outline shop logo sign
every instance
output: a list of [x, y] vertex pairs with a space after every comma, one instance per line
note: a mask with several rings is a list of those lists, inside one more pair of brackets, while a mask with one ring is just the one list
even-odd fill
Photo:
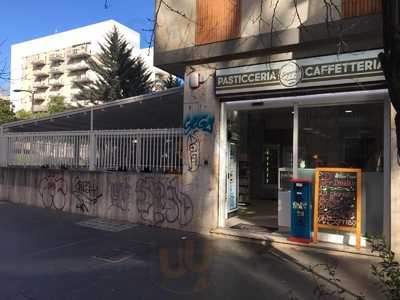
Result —
[[381, 64], [377, 56], [383, 51], [381, 49], [348, 53], [285, 61], [274, 62], [270, 63], [222, 69], [216, 71], [216, 78], [215, 85], [216, 95], [239, 93], [260, 92], [274, 90], [293, 89], [305, 87], [313, 87], [332, 86], [346, 84], [357, 84], [369, 82], [376, 82], [385, 80]]
[[303, 69], [299, 65], [294, 62], [290, 62], [281, 67], [281, 68], [279, 72], [279, 79], [281, 84], [286, 87], [292, 87], [296, 86], [302, 81], [303, 77]]

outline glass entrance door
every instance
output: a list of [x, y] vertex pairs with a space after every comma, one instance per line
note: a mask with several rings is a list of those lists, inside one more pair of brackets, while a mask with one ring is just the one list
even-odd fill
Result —
[[278, 170], [280, 166], [280, 145], [272, 145], [268, 144], [264, 145], [263, 158], [263, 184], [267, 190], [271, 190], [271, 195], [278, 190]]
[[[290, 106], [281, 108], [242, 110], [228, 112], [227, 125], [226, 187], [226, 226], [237, 229], [265, 231], [269, 232], [278, 230], [279, 225], [278, 219], [279, 195], [279, 176], [281, 168], [292, 169], [293, 122], [293, 110]], [[284, 205], [285, 210], [289, 205]]]

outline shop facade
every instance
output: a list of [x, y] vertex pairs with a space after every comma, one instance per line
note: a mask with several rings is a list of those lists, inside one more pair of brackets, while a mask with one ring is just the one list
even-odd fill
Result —
[[[330, 29], [324, 21], [324, 8], [320, 1], [307, 1], [308, 11], [299, 11], [307, 19], [306, 30], [295, 22], [281, 28], [251, 27], [249, 17], [265, 14], [265, 20], [271, 17], [271, 12], [258, 12], [259, 6], [244, 1], [229, 1], [233, 6], [226, 10], [216, 22], [222, 26], [218, 35], [203, 23], [208, 19], [201, 18], [202, 26], [189, 20], [215, 15], [218, 8], [209, 3], [206, 9], [194, 1], [184, 2], [177, 0], [171, 2], [171, 6], [177, 5], [187, 18], [179, 18], [161, 4], [155, 46], [155, 61], [156, 65], [185, 78], [184, 105], [184, 140], [182, 181], [190, 188], [193, 201], [199, 209], [195, 211], [200, 222], [193, 230], [207, 231], [224, 228], [241, 232], [241, 236], [255, 232], [270, 236], [278, 235], [289, 236], [291, 231], [292, 206], [291, 179], [309, 181], [312, 187], [311, 204], [318, 198], [318, 213], [312, 210], [312, 227], [319, 227], [314, 239], [326, 243], [357, 246], [359, 236], [361, 246], [366, 246], [366, 236], [385, 237], [396, 252], [400, 249], [400, 237], [397, 232], [400, 175], [397, 161], [396, 142], [393, 119], [394, 115], [378, 56], [382, 49], [381, 29], [382, 23], [379, 11], [352, 12], [346, 17], [334, 15]], [[336, 185], [328, 185], [319, 178], [325, 169], [332, 170]], [[275, 12], [282, 17], [293, 14], [294, 8], [290, 5]], [[187, 28], [172, 35], [166, 29], [168, 24]], [[223, 26], [231, 26], [232, 31], [224, 37]], [[339, 8], [347, 9], [343, 0]]]
[[[229, 68], [213, 70], [203, 66], [196, 66], [197, 71], [189, 73], [186, 79], [185, 94], [184, 124], [185, 130], [183, 179], [191, 188], [199, 205], [204, 207], [202, 219], [207, 220], [202, 229], [226, 228], [241, 231], [241, 235], [254, 232], [263, 233], [266, 237], [276, 235], [291, 236], [291, 179], [303, 179], [311, 182], [314, 194], [317, 168], [327, 168], [345, 170], [358, 168], [361, 172], [360, 205], [340, 202], [325, 207], [326, 215], [316, 217], [322, 224], [334, 226], [328, 229], [320, 228], [316, 239], [321, 242], [356, 246], [356, 222], [360, 222], [361, 246], [366, 246], [366, 237], [386, 237], [392, 234], [390, 221], [392, 198], [390, 193], [392, 173], [391, 168], [391, 106], [377, 54], [380, 49], [350, 53]], [[208, 78], [197, 87], [197, 78]], [[342, 228], [348, 225], [355, 228], [353, 232]], [[354, 214], [345, 210], [353, 205]], [[303, 84], [307, 87], [307, 92], [300, 88]], [[276, 94], [267, 96], [269, 90]], [[287, 80], [283, 78], [283, 74], [288, 74]], [[256, 89], [262, 94], [253, 94]]]
[[[220, 152], [220, 161], [225, 161], [226, 166], [220, 166], [220, 181], [226, 182], [226, 191], [220, 193], [220, 208], [226, 202], [226, 208], [218, 226], [254, 231], [279, 232], [290, 234], [292, 208], [291, 197], [292, 179], [311, 181], [313, 193], [316, 189], [316, 169], [321, 168], [336, 170], [361, 169], [361, 207], [357, 208], [356, 200], [345, 199], [340, 189], [346, 186], [338, 186], [339, 190], [329, 194], [326, 203], [322, 203], [313, 222], [332, 227], [318, 232], [314, 239], [321, 241], [355, 245], [355, 233], [349, 234], [346, 227], [356, 227], [357, 219], [360, 223], [362, 239], [361, 244], [366, 245], [365, 238], [387, 236], [389, 224], [385, 223], [390, 213], [389, 185], [390, 171], [390, 132], [388, 118], [390, 103], [385, 89], [377, 86], [385, 81], [377, 56], [380, 50], [370, 50], [339, 55], [327, 56], [216, 70], [216, 96], [222, 97], [220, 126], [221, 130], [220, 147], [226, 149], [226, 153]], [[289, 96], [240, 100], [229, 101], [229, 95], [245, 95], [250, 92], [295, 89], [306, 86], [311, 89], [309, 95], [294, 94]], [[321, 93], [317, 89], [323, 86], [342, 86], [362, 85], [366, 90], [337, 92], [334, 88]], [[367, 87], [370, 82], [376, 84], [372, 90]], [[315, 202], [315, 195], [312, 195], [311, 204]]]

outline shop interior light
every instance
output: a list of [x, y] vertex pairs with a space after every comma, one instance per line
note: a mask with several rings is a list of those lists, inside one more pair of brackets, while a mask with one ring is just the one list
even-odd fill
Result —
[[352, 113], [354, 111], [350, 110], [345, 110], [345, 113], [348, 114]]

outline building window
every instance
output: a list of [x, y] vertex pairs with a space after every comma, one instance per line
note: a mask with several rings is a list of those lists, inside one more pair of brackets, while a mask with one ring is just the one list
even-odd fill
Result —
[[240, 31], [240, 0], [222, 0], [218, 1], [212, 0], [197, 0], [197, 15], [196, 38], [196, 45], [211, 43], [237, 38], [239, 37]]
[[374, 14], [382, 12], [382, 1], [380, 0], [342, 0], [342, 15], [344, 18], [349, 17], [354, 17], [367, 15]]

